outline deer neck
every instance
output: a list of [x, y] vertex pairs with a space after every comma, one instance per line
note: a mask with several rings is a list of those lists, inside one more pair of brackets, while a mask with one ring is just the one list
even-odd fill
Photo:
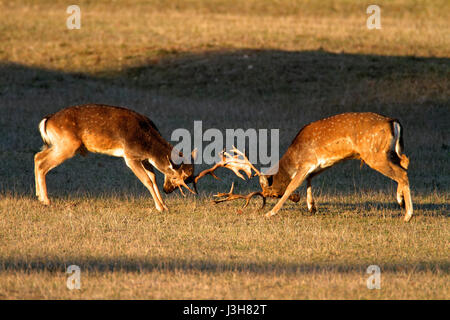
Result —
[[150, 164], [157, 168], [161, 172], [164, 174], [168, 174], [172, 172], [172, 170], [170, 167], [171, 163], [170, 163], [169, 159], [171, 159], [172, 151], [174, 147], [169, 143], [164, 140], [160, 139], [157, 143], [153, 143], [152, 147], [149, 153], [147, 158]]

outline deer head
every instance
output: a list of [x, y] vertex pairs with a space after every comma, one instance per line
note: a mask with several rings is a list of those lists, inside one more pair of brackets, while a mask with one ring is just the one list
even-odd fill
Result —
[[[196, 194], [196, 189], [194, 184], [194, 190], [188, 187], [187, 183], [194, 183], [194, 167], [193, 163], [197, 156], [197, 149], [192, 151], [190, 161], [184, 158], [182, 152], [178, 153], [178, 157], [177, 161], [172, 161], [171, 157], [167, 157], [168, 163], [167, 169], [165, 172], [165, 176], [163, 189], [166, 194], [173, 192], [177, 188], [179, 188], [180, 192], [184, 195], [182, 188], [183, 187], [190, 191], [191, 193]], [[178, 165], [175, 163], [180, 163]]]
[[[290, 181], [289, 175], [280, 168], [276, 174], [260, 175], [259, 180], [263, 195], [266, 197], [281, 198], [285, 192], [288, 185]], [[294, 193], [288, 198], [293, 202], [297, 202], [301, 199], [298, 193]]]

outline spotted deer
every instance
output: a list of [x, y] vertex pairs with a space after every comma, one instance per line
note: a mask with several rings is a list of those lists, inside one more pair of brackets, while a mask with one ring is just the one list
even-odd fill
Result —
[[[154, 124], [149, 118], [126, 108], [95, 104], [69, 107], [51, 115], [44, 117], [39, 124], [39, 130], [44, 142], [44, 148], [34, 156], [36, 194], [39, 200], [46, 205], [50, 204], [47, 192], [45, 177], [49, 171], [78, 153], [84, 156], [89, 152], [99, 153], [124, 158], [126, 164], [150, 192], [154, 200], [156, 209], [161, 212], [168, 209], [160, 194], [155, 178], [154, 167], [165, 175], [163, 190], [168, 194], [178, 187], [183, 194], [181, 186], [193, 193], [196, 193], [185, 184], [194, 181], [194, 168], [191, 160], [196, 157], [196, 150], [190, 155], [192, 159], [186, 159], [179, 153], [163, 138]], [[173, 155], [178, 158], [174, 160]]]
[[[410, 161], [403, 152], [403, 137], [402, 127], [399, 121], [373, 113], [344, 113], [310, 123], [301, 129], [287, 150], [278, 163], [276, 167], [269, 169], [274, 173], [263, 175], [255, 169], [245, 156], [241, 157], [240, 167], [245, 171], [254, 170], [258, 176], [262, 192], [253, 192], [246, 196], [233, 194], [233, 186], [230, 192], [217, 194], [219, 202], [243, 198], [247, 200], [245, 206], [253, 196], [281, 198], [274, 207], [265, 215], [269, 217], [276, 214], [288, 199], [298, 203], [300, 197], [293, 192], [306, 180], [307, 184], [307, 205], [310, 212], [315, 212], [317, 209], [312, 194], [311, 180], [325, 170], [344, 160], [353, 159], [359, 159], [375, 170], [390, 178], [398, 183], [397, 194], [397, 203], [406, 209], [404, 220], [409, 221], [413, 213], [407, 169]], [[204, 176], [209, 170], [197, 177]]]

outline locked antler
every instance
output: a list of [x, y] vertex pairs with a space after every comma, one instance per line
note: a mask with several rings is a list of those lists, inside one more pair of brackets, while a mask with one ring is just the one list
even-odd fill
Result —
[[261, 176], [261, 174], [253, 165], [244, 154], [233, 146], [233, 149], [231, 150], [234, 154], [233, 156], [227, 152], [224, 151], [222, 152], [221, 161], [217, 163], [212, 167], [203, 171], [195, 177], [194, 183], [197, 183], [199, 179], [209, 174], [215, 178], [221, 180], [213, 172], [220, 167], [227, 168], [231, 170], [239, 177], [244, 180], [245, 180], [244, 176], [239, 172], [242, 171], [246, 174], [248, 178], [252, 178], [252, 170], [255, 171], [255, 175]]
[[[203, 171], [194, 178], [194, 185], [200, 179], [206, 175], [210, 174], [216, 179], [220, 179], [215, 175], [214, 171], [220, 167], [228, 168], [234, 172], [239, 177], [244, 180], [246, 179], [240, 171], [242, 171], [246, 174], [248, 178], [252, 178], [252, 169], [255, 173], [254, 176], [261, 176], [261, 174], [248, 159], [243, 152], [240, 151], [233, 146], [231, 152], [235, 154], [233, 156], [229, 153], [225, 151], [222, 152], [221, 161], [217, 163], [212, 167]], [[253, 192], [247, 195], [233, 194], [234, 181], [228, 193], [219, 193], [213, 196], [219, 198], [213, 201], [216, 203], [239, 199], [245, 199], [246, 201], [243, 208], [247, 207], [251, 199], [255, 196], [261, 196], [263, 199], [263, 204], [261, 208], [265, 207], [266, 198], [262, 192]]]
[[218, 198], [222, 197], [222, 199], [219, 199], [213, 200], [216, 204], [222, 202], [239, 199], [245, 199], [246, 201], [243, 207], [243, 209], [247, 207], [252, 197], [257, 196], [261, 196], [263, 199], [263, 204], [261, 208], [261, 209], [265, 206], [266, 202], [266, 198], [263, 194], [262, 192], [253, 192], [247, 195], [245, 195], [233, 194], [234, 187], [234, 183], [233, 181], [230, 191], [227, 193], [219, 193], [213, 196]]

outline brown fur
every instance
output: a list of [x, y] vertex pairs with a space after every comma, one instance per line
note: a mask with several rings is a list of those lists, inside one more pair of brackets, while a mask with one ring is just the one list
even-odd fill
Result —
[[400, 123], [396, 120], [373, 113], [344, 113], [308, 124], [301, 129], [286, 152], [280, 160], [278, 166], [278, 172], [270, 176], [263, 176], [260, 181], [264, 196], [281, 198], [274, 208], [266, 215], [270, 216], [276, 214], [286, 200], [293, 197], [292, 193], [306, 178], [308, 182], [308, 195], [307, 200], [309, 209], [315, 212], [315, 205], [312, 197], [310, 181], [315, 176], [339, 162], [350, 159], [359, 159], [373, 169], [398, 182], [397, 199], [400, 205], [405, 204], [406, 208], [405, 221], [409, 220], [413, 211], [409, 187], [409, 183], [406, 170], [409, 164], [409, 159], [403, 154], [396, 153], [395, 146], [399, 143], [402, 150], [402, 129], [397, 141], [394, 136], [392, 122]]
[[127, 165], [150, 191], [154, 199], [157, 211], [168, 210], [162, 199], [158, 189], [153, 171], [153, 166], [165, 174], [164, 191], [168, 193], [181, 185], [186, 186], [183, 180], [192, 179], [194, 172], [193, 165], [183, 163], [177, 167], [169, 160], [173, 147], [160, 134], [153, 122], [147, 117], [126, 108], [95, 104], [78, 106], [69, 107], [44, 118], [39, 125], [41, 134], [45, 144], [44, 149], [35, 155], [36, 194], [43, 203], [49, 204], [45, 179], [46, 174], [52, 169], [78, 153], [84, 156], [89, 152], [94, 152], [123, 157]]

